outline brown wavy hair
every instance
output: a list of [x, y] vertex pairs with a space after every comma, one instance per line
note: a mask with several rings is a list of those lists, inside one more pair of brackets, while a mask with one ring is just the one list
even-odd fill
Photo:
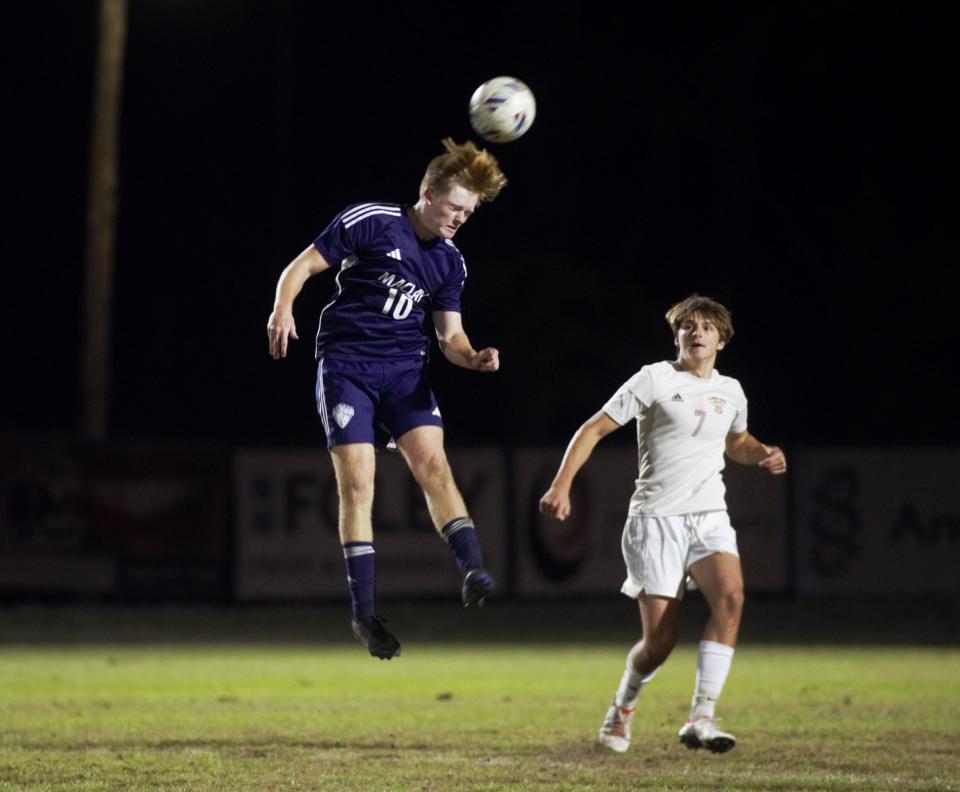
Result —
[[697, 315], [712, 322], [716, 326], [721, 341], [726, 344], [732, 339], [734, 332], [731, 313], [725, 306], [710, 298], [697, 294], [693, 294], [670, 308], [665, 315], [666, 321], [670, 326], [675, 338], [684, 322]]
[[478, 148], [471, 140], [459, 145], [451, 138], [445, 138], [442, 143], [447, 152], [432, 159], [428, 165], [420, 186], [420, 196], [429, 188], [441, 195], [447, 193], [454, 185], [458, 185], [478, 195], [480, 202], [489, 202], [495, 199], [508, 181], [500, 169], [497, 161], [488, 151]]

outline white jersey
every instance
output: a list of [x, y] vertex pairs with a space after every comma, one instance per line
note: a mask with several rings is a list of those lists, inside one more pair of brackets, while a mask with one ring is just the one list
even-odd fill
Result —
[[724, 464], [725, 439], [730, 432], [739, 433], [747, 430], [747, 401], [739, 381], [714, 371], [708, 380], [677, 370], [671, 360], [645, 366], [618, 389], [602, 409], [621, 426], [636, 417], [639, 458], [639, 476], [636, 482], [636, 490], [630, 501], [629, 514], [664, 516], [725, 509], [725, 489], [721, 474]]

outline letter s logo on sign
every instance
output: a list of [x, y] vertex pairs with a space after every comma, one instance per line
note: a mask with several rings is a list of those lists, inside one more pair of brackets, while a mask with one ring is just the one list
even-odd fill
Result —
[[816, 542], [810, 553], [809, 564], [820, 579], [836, 578], [847, 571], [852, 561], [860, 552], [858, 537], [861, 525], [860, 515], [857, 502], [860, 492], [860, 480], [854, 467], [839, 466], [825, 470], [813, 492], [814, 507], [810, 515], [809, 528]]

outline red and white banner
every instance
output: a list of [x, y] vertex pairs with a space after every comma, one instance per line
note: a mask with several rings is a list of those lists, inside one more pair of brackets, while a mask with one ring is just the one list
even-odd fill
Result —
[[137, 597], [211, 598], [225, 594], [227, 563], [227, 502], [225, 453], [220, 449], [141, 443], [96, 443], [63, 438], [0, 438], [0, 589], [22, 592], [85, 592]]

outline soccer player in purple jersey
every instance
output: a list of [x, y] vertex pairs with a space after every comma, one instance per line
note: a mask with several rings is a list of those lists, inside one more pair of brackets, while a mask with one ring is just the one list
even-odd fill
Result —
[[375, 559], [372, 525], [375, 447], [392, 438], [424, 492], [432, 522], [449, 545], [454, 561], [463, 575], [462, 598], [464, 605], [482, 605], [495, 586], [492, 576], [485, 570], [475, 527], [452, 475], [443, 447], [443, 422], [426, 374], [428, 340], [422, 329], [429, 309], [442, 353], [453, 364], [481, 372], [496, 372], [500, 366], [497, 348], [474, 349], [462, 326], [460, 299], [467, 273], [465, 262], [452, 239], [480, 203], [492, 201], [507, 182], [494, 157], [469, 142], [461, 145], [445, 138], [445, 152], [428, 163], [416, 204], [366, 203], [347, 207], [281, 274], [267, 328], [270, 354], [276, 359], [286, 357], [289, 340], [298, 338], [291, 306], [310, 276], [337, 267], [335, 296], [322, 311], [316, 343], [317, 368], [316, 399], [336, 474], [339, 498], [339, 527], [353, 612], [352, 631], [373, 656], [387, 660], [400, 654], [400, 643], [386, 629], [375, 609]]

